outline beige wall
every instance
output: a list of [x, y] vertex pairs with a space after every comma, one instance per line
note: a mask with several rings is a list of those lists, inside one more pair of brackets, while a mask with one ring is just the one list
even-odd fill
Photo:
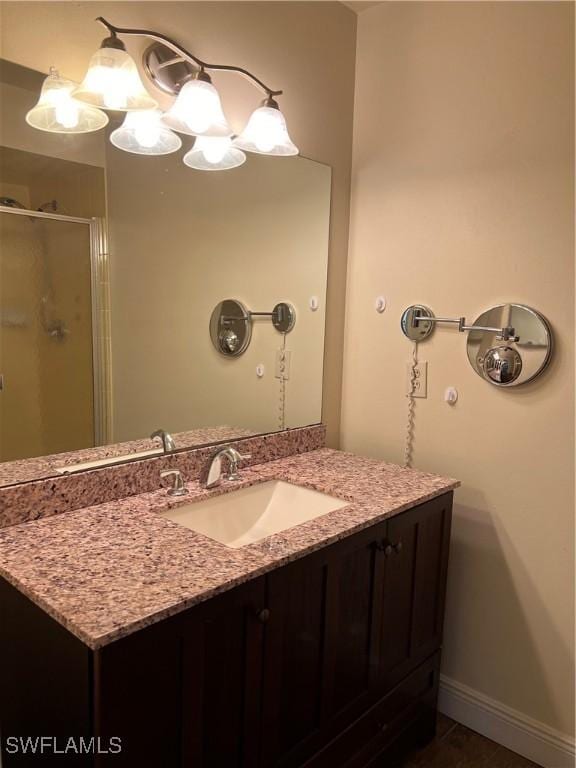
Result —
[[[207, 323], [215, 306], [225, 298], [236, 298], [253, 311], [270, 311], [279, 301], [290, 301], [296, 309], [297, 323], [285, 340], [291, 354], [290, 377], [285, 386], [285, 426], [291, 427], [317, 423], [321, 417], [322, 373], [330, 195], [330, 168], [303, 158], [271, 160], [253, 156], [241, 167], [227, 173], [203, 173], [186, 168], [179, 155], [145, 159], [111, 148], [108, 158], [113, 383], [114, 441], [139, 439], [161, 426], [171, 432], [225, 424], [261, 432], [279, 429], [280, 382], [275, 376], [275, 359], [283, 340], [268, 318], [255, 319], [250, 346], [239, 358], [226, 358], [213, 348]], [[310, 296], [319, 297], [320, 308], [313, 313], [308, 306]], [[264, 377], [256, 377], [256, 366], [264, 364]]]
[[[573, 5], [568, 3], [509, 2], [425, 3], [389, 3], [367, 10], [359, 17], [353, 167], [353, 181], [342, 429], [343, 448], [401, 462], [406, 420], [406, 364], [412, 349], [399, 330], [400, 313], [411, 302], [428, 303], [438, 315], [474, 317], [490, 305], [512, 300], [535, 306], [551, 320], [557, 343], [552, 365], [544, 378], [517, 390], [501, 391], [479, 379], [467, 362], [464, 336], [444, 327], [419, 348], [419, 356], [429, 363], [428, 397], [416, 405], [415, 466], [459, 478], [452, 542], [443, 672], [450, 677], [568, 735], [573, 730], [573, 408], [574, 252], [573, 229]], [[461, 396], [455, 408], [443, 403], [444, 388], [455, 385]], [[381, 317], [374, 312], [374, 298], [385, 294], [389, 306]]]
[[[3, 2], [0, 7], [2, 13], [0, 54], [7, 59], [44, 72], [55, 62], [64, 75], [77, 80], [82, 77], [89, 57], [103, 38], [103, 29], [92, 20], [102, 14], [118, 25], [150, 27], [172, 36], [204, 58], [216, 61], [231, 61], [249, 68], [276, 87], [285, 89], [281, 104], [288, 119], [292, 136], [304, 155], [332, 166], [333, 173], [330, 249], [323, 412], [332, 445], [338, 440], [344, 314], [342, 310], [345, 290], [355, 53], [356, 17], [352, 11], [335, 2], [81, 2]], [[259, 100], [258, 93], [244, 80], [222, 74], [213, 78], [226, 104], [228, 117], [235, 129], [240, 129]]]

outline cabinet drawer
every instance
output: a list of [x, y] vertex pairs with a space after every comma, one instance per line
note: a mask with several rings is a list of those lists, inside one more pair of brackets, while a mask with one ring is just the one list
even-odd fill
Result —
[[434, 711], [437, 697], [439, 672], [439, 653], [437, 653], [411, 674], [324, 749], [305, 764], [305, 768], [360, 768], [385, 749], [408, 727], [421, 716]]

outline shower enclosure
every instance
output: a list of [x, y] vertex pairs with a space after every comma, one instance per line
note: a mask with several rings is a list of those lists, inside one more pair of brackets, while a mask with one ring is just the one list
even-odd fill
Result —
[[109, 335], [107, 327], [106, 297], [107, 293], [105, 236], [101, 220], [72, 217], [52, 212], [25, 210], [15, 202], [0, 207], [0, 402], [0, 462], [80, 449], [106, 443], [109, 432]]

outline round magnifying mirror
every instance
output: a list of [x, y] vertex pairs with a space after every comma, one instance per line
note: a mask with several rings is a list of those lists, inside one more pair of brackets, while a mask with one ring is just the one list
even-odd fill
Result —
[[237, 356], [242, 354], [247, 348], [250, 343], [252, 324], [249, 314], [242, 303], [234, 299], [226, 299], [218, 304], [213, 310], [210, 321], [210, 335], [213, 345], [218, 352], [226, 356]]
[[505, 387], [517, 386], [531, 381], [545, 369], [549, 362], [552, 351], [552, 334], [549, 324], [541, 314], [525, 305], [515, 304], [503, 304], [491, 308], [479, 316], [472, 325], [493, 328], [513, 328], [518, 341], [498, 339], [498, 332], [470, 331], [467, 340], [467, 352], [470, 363], [478, 375], [496, 386]]

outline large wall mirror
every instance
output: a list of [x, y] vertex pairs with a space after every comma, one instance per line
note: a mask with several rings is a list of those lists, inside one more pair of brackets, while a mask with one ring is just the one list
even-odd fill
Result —
[[[110, 125], [97, 133], [68, 136], [37, 131], [25, 124], [25, 113], [36, 103], [44, 75], [5, 61], [1, 63], [0, 205], [0, 484], [44, 476], [79, 461], [159, 450], [149, 435], [160, 427], [173, 435], [179, 448], [318, 423], [321, 418], [321, 406], [331, 169], [303, 157], [275, 158], [253, 155], [241, 167], [218, 173], [190, 169], [182, 161], [187, 141], [180, 152], [164, 156], [145, 157], [120, 151], [107, 140], [124, 116], [111, 116]], [[210, 317], [218, 303], [234, 297], [253, 313], [269, 313], [281, 301], [293, 306], [297, 322], [288, 334], [278, 331], [267, 314], [251, 316], [251, 343], [240, 356], [222, 355], [210, 338]], [[289, 352], [286, 378], [278, 378], [278, 356]]]

